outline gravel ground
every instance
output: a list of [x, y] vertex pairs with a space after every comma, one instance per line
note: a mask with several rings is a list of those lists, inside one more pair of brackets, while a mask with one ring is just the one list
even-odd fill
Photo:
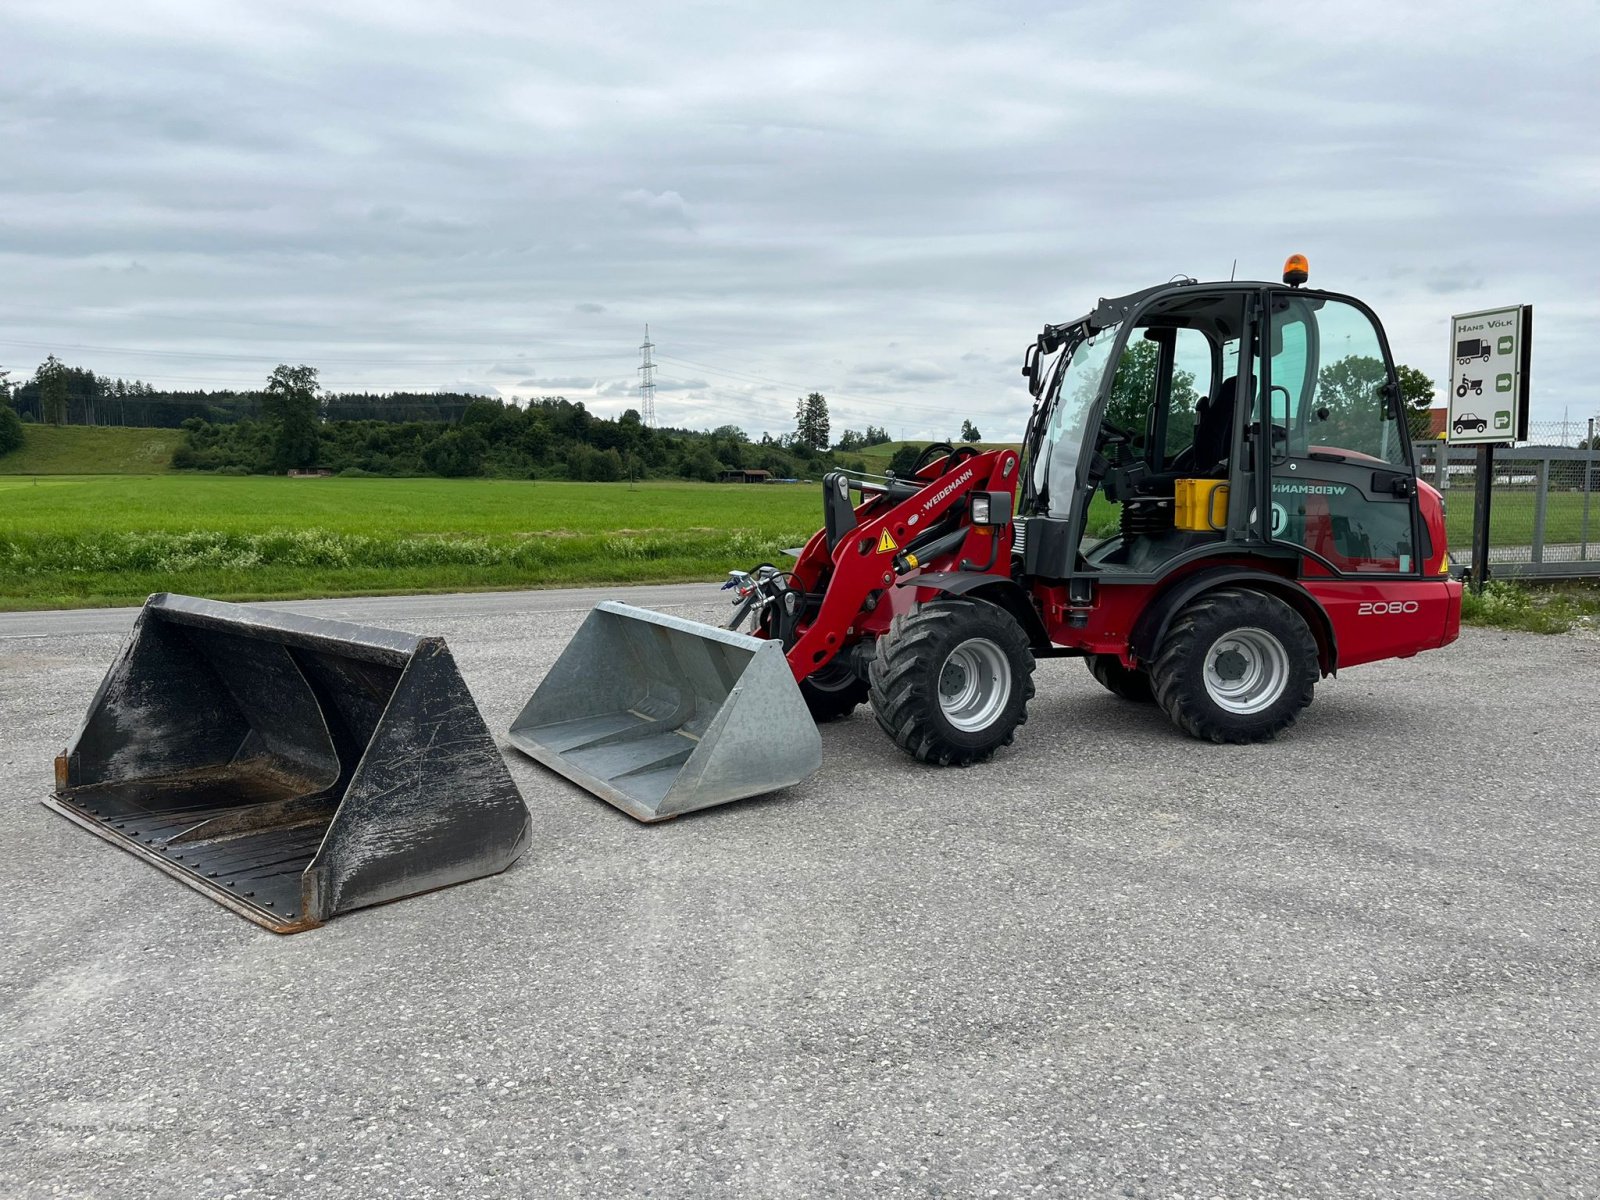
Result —
[[[803, 787], [656, 826], [641, 826], [514, 753], [507, 754], [534, 816], [533, 848], [506, 874], [275, 938], [37, 804], [133, 614], [127, 611], [0, 617], [0, 821], [11, 910], [0, 982], [0, 1195], [387, 1197], [662, 1195], [1149, 1196], [1600, 1195], [1600, 1019], [1596, 989], [1600, 642], [1469, 629], [1455, 647], [1327, 680], [1299, 726], [1273, 745], [1227, 749], [1184, 740], [1156, 712], [1105, 695], [1077, 663], [1041, 663], [1031, 722], [994, 764], [964, 771], [923, 768], [891, 747], [866, 713], [824, 729], [825, 768]], [[492, 729], [503, 731], [595, 595], [543, 593], [289, 605], [446, 636]], [[646, 588], [626, 598], [703, 618], [721, 611], [708, 588]]]

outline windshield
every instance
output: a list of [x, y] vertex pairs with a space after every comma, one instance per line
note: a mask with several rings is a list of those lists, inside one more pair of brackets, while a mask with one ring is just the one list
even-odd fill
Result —
[[1058, 362], [1050, 396], [1052, 407], [1032, 472], [1033, 489], [1045, 498], [1048, 515], [1056, 518], [1069, 516], [1076, 489], [1077, 466], [1081, 455], [1085, 427], [1110, 361], [1118, 327], [1113, 325], [1077, 345], [1063, 368]]

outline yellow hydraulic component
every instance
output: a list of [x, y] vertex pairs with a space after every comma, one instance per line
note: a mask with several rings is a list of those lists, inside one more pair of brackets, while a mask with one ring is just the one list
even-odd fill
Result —
[[1225, 529], [1229, 489], [1226, 481], [1215, 479], [1190, 478], [1176, 480], [1175, 485], [1174, 524], [1177, 529], [1194, 532], [1216, 532]]

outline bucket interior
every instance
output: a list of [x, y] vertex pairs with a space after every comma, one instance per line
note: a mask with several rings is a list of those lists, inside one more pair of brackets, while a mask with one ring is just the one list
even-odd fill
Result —
[[513, 733], [533, 737], [580, 772], [605, 781], [647, 807], [659, 805], [731, 693], [751, 656], [748, 649], [657, 624], [608, 613], [592, 650], [610, 678], [589, 692], [587, 713], [533, 727], [518, 726]]
[[108, 677], [73, 751], [62, 765], [65, 786], [58, 787], [54, 806], [75, 821], [253, 910], [270, 923], [302, 920], [302, 876], [321, 845], [343, 792], [400, 678], [401, 667], [345, 658], [327, 651], [290, 646], [254, 631], [192, 626], [153, 617], [142, 623], [123, 663]]
[[777, 644], [676, 617], [606, 601], [595, 608], [509, 730], [510, 743], [637, 818], [650, 821], [789, 785], [816, 768], [795, 765], [814, 757], [815, 729]]

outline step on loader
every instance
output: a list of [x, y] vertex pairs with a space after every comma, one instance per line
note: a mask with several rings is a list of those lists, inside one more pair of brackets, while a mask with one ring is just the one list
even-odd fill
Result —
[[148, 599], [124, 648], [101, 684], [77, 739], [56, 761], [56, 789], [47, 806], [272, 931], [291, 934], [348, 912], [496, 873], [512, 865], [530, 840], [528, 812], [443, 640], [190, 597], [161, 594]]
[[[1075, 320], [1045, 327], [1023, 358], [1033, 405], [1021, 449], [931, 444], [904, 477], [833, 471], [823, 478], [823, 525], [786, 569], [769, 563], [729, 576], [736, 606], [730, 630], [750, 622], [750, 638], [618, 605], [602, 605], [553, 668], [513, 730], [512, 743], [638, 818], [656, 819], [794, 783], [816, 746], [813, 723], [845, 716], [865, 701], [888, 738], [926, 764], [965, 766], [985, 761], [1013, 740], [1026, 719], [1038, 659], [1081, 657], [1095, 680], [1123, 701], [1158, 706], [1183, 733], [1219, 743], [1258, 743], [1286, 731], [1312, 701], [1316, 682], [1338, 670], [1445, 646], [1459, 635], [1461, 584], [1451, 578], [1441, 495], [1417, 477], [1398, 376], [1380, 321], [1358, 298], [1308, 288], [1304, 257], [1287, 261], [1282, 283], [1174, 281], [1106, 300]], [[743, 668], [766, 719], [723, 722], [719, 704], [748, 705]], [[648, 797], [629, 794], [630, 780], [648, 780]], [[772, 671], [780, 649], [788, 676]]]

